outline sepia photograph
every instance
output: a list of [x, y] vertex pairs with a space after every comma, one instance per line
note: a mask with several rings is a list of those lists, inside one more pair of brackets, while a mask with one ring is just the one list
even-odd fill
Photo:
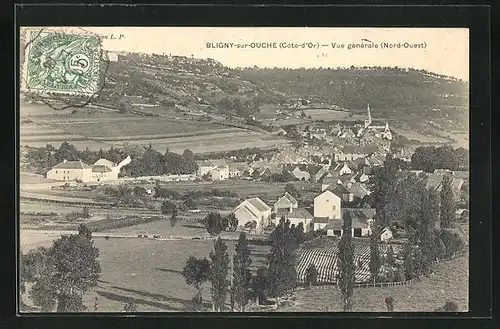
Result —
[[32, 26], [20, 28], [19, 57], [19, 207], [18, 300], [20, 313], [255, 312], [469, 312], [469, 30], [465, 28], [216, 27]]

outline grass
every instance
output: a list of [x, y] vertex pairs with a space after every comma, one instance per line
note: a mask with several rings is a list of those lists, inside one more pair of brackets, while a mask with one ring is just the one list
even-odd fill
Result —
[[[434, 266], [435, 274], [428, 278], [423, 278], [419, 281], [406, 286], [386, 287], [354, 288], [353, 297], [353, 312], [382, 312], [387, 311], [385, 304], [385, 298], [391, 295], [394, 299], [394, 312], [431, 312], [444, 305], [446, 301], [454, 301], [462, 313], [468, 311], [468, 254]], [[303, 290], [296, 293], [298, 305], [281, 308], [280, 312], [326, 312], [328, 306], [328, 312], [342, 312], [341, 294], [337, 287], [326, 290]]]
[[[102, 270], [101, 277], [97, 287], [85, 295], [85, 303], [92, 311], [96, 296], [99, 304], [98, 312], [118, 312], [122, 310], [122, 303], [131, 300], [135, 301], [138, 311], [153, 311], [162, 312], [185, 311], [190, 305], [195, 292], [194, 288], [186, 284], [181, 274], [183, 268], [189, 256], [208, 258], [213, 245], [213, 241], [196, 240], [192, 241], [160, 241], [140, 239], [128, 239], [124, 241], [120, 239], [94, 239], [96, 247], [100, 250], [99, 258]], [[262, 265], [264, 260], [261, 255], [267, 252], [268, 247], [251, 245], [253, 256], [252, 270]], [[210, 283], [205, 283], [203, 287], [203, 299], [210, 301]], [[235, 242], [226, 241], [229, 250], [234, 252]]]

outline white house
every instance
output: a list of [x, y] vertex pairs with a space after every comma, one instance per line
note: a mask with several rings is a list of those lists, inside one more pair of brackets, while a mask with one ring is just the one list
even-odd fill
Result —
[[342, 228], [343, 224], [343, 220], [348, 213], [351, 216], [352, 222], [352, 237], [365, 237], [371, 235], [372, 232], [373, 218], [376, 212], [374, 208], [342, 208], [342, 219], [337, 219], [331, 220], [325, 228], [328, 236], [342, 236], [343, 232]]
[[290, 226], [293, 225], [298, 226], [301, 222], [304, 228], [304, 232], [308, 232], [312, 229], [310, 224], [313, 220], [313, 216], [304, 208], [296, 208], [292, 209], [280, 209], [276, 214], [275, 224], [278, 225], [279, 221], [283, 216], [290, 221]]
[[118, 164], [116, 164], [106, 159], [101, 158], [94, 163], [92, 167], [92, 181], [100, 181], [113, 180], [117, 180], [121, 169], [123, 167], [131, 162], [130, 156], [128, 156]]
[[276, 212], [280, 209], [285, 209], [290, 210], [298, 208], [298, 201], [291, 195], [287, 192], [285, 194], [278, 199], [275, 203], [273, 207], [274, 208], [274, 212]]
[[393, 234], [390, 228], [386, 227], [381, 232], [379, 236], [380, 240], [380, 241], [385, 242], [393, 238]]
[[198, 167], [198, 171], [197, 173], [200, 178], [219, 166], [228, 166], [227, 162], [223, 159], [211, 159], [209, 160], [203, 160], [197, 161]]
[[64, 160], [60, 163], [56, 165], [46, 173], [47, 178], [60, 181], [70, 181], [79, 180], [83, 182], [92, 182], [111, 180], [117, 180], [121, 168], [131, 162], [131, 158], [129, 156], [118, 164], [117, 164], [105, 159], [100, 159], [93, 164], [92, 166], [84, 163], [80, 160], [76, 161], [70, 161]]
[[229, 177], [229, 167], [227, 166], [221, 165], [217, 167], [209, 172], [211, 176], [212, 181], [216, 181], [227, 180]]
[[50, 170], [46, 173], [46, 178], [49, 179], [61, 181], [69, 181], [80, 180], [83, 182], [87, 182], [92, 180], [92, 166], [86, 164], [80, 160], [78, 161], [72, 161], [62, 160], [64, 161], [56, 165]]
[[245, 200], [241, 203], [233, 210], [233, 214], [234, 214], [238, 221], [238, 226], [243, 226], [249, 222], [256, 221], [257, 225], [257, 229], [262, 229], [268, 226], [270, 222], [271, 208], [267, 205], [259, 198], [253, 198]]
[[341, 218], [341, 199], [339, 196], [328, 190], [327, 190], [322, 193], [314, 198], [314, 217], [325, 217], [329, 219]]

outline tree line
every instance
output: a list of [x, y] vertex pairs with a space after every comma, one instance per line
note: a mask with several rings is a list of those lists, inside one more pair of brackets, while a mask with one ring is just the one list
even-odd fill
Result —
[[[297, 285], [297, 274], [295, 269], [296, 253], [298, 247], [306, 238], [302, 224], [296, 227], [283, 217], [276, 226], [270, 237], [269, 243], [272, 248], [266, 258], [266, 265], [259, 268], [253, 276], [249, 268], [251, 264], [250, 251], [245, 233], [241, 231], [231, 263], [226, 245], [219, 236], [214, 244], [214, 248], [210, 255], [210, 260], [190, 257], [187, 262], [182, 272], [187, 284], [196, 287], [196, 294], [193, 299], [198, 305], [202, 303], [201, 294], [202, 284], [208, 280], [211, 285], [213, 311], [224, 311], [228, 294], [232, 310], [243, 311], [250, 300], [262, 305], [269, 304], [269, 297], [277, 298], [279, 304], [280, 297], [292, 292]], [[225, 219], [215, 215], [209, 215], [205, 220], [205, 224], [210, 220], [214, 223]], [[212, 235], [217, 235], [220, 230], [216, 230]]]
[[[372, 190], [371, 201], [376, 209], [374, 234], [372, 236], [370, 247], [371, 252], [370, 267], [373, 282], [383, 282], [397, 275], [400, 280], [403, 272], [406, 280], [412, 279], [419, 276], [430, 274], [432, 262], [451, 258], [465, 247], [465, 241], [455, 228], [455, 210], [456, 206], [451, 185], [451, 179], [448, 174], [443, 177], [441, 191], [426, 187], [425, 180], [415, 175], [411, 175], [403, 179], [397, 179], [397, 171], [392, 158], [388, 156], [383, 167], [375, 169], [374, 174], [370, 182]], [[396, 232], [401, 229], [406, 232], [407, 240], [403, 249], [403, 268], [396, 266], [393, 260], [392, 250], [385, 260], [381, 259], [377, 237], [386, 226]]]
[[168, 148], [164, 154], [162, 154], [153, 148], [150, 143], [148, 147], [126, 144], [120, 148], [111, 147], [108, 151], [91, 151], [87, 148], [82, 151], [78, 150], [71, 144], [67, 142], [63, 142], [58, 149], [48, 143], [45, 147], [28, 147], [25, 157], [25, 160], [31, 168], [39, 174], [44, 174], [57, 164], [65, 160], [72, 161], [76, 161], [80, 160], [88, 164], [92, 164], [102, 158], [106, 159], [117, 164], [130, 155], [132, 162], [122, 168], [121, 174], [134, 177], [141, 176], [151, 176], [169, 174], [191, 174], [196, 172], [198, 168], [193, 152], [187, 149], [181, 154], [173, 153]]
[[[365, 108], [368, 102], [375, 108], [386, 108], [399, 107], [453, 105], [467, 106], [467, 84], [463, 81], [443, 79], [429, 79], [425, 72], [408, 71], [399, 68], [381, 67], [373, 68], [369, 71], [362, 68], [353, 67], [349, 68], [311, 69], [246, 69], [239, 71], [238, 75], [260, 87], [279, 91], [288, 95], [297, 95], [302, 98], [311, 95], [315, 95], [333, 103], [348, 108]], [[454, 95], [459, 97], [441, 97], [440, 94]]]
[[454, 149], [452, 146], [446, 145], [438, 147], [433, 146], [421, 147], [417, 147], [414, 152], [411, 159], [411, 167], [415, 170], [423, 170], [427, 172], [432, 172], [436, 169], [447, 169], [455, 171], [462, 170], [469, 170], [469, 151], [463, 148]]

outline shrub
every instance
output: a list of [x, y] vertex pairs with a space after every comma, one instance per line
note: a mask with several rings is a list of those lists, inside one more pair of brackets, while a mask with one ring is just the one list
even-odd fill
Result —
[[443, 229], [441, 232], [441, 238], [446, 250], [445, 257], [448, 259], [453, 258], [454, 254], [463, 250], [465, 246], [465, 242], [461, 236], [453, 229]]
[[388, 312], [393, 312], [394, 308], [394, 300], [392, 296], [390, 296], [385, 298], [385, 302], [388, 310]]

